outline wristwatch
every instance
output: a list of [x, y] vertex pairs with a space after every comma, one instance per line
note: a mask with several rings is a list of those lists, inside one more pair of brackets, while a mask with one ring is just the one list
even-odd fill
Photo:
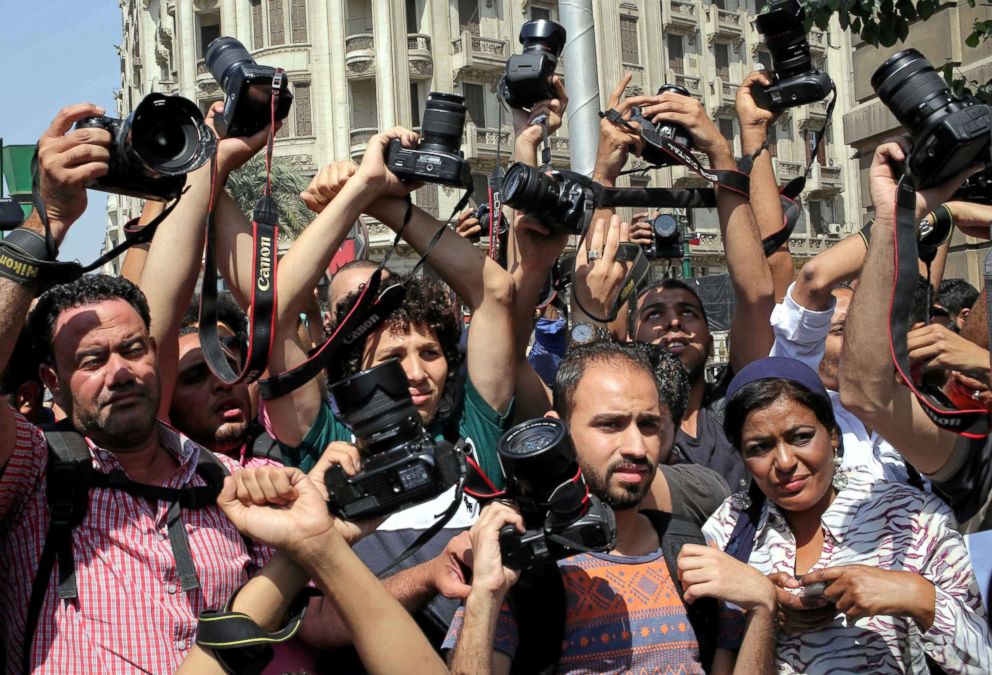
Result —
[[573, 326], [570, 332], [570, 340], [573, 345], [584, 345], [611, 339], [608, 331], [600, 326], [585, 322], [577, 322]]

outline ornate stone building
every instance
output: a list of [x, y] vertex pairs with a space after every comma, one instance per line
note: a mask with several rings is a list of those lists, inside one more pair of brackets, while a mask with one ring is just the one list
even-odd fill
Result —
[[[206, 45], [217, 35], [232, 35], [244, 43], [259, 62], [286, 69], [296, 98], [289, 120], [280, 133], [275, 153], [293, 158], [306, 173], [335, 158], [360, 157], [371, 134], [396, 125], [417, 128], [429, 90], [463, 94], [469, 113], [462, 149], [471, 160], [477, 195], [482, 191], [498, 157], [507, 163], [511, 146], [510, 114], [501, 111], [495, 93], [506, 59], [520, 48], [517, 39], [521, 25], [532, 18], [558, 19], [557, 0], [121, 0], [125, 41], [121, 47], [122, 87], [117, 98], [123, 115], [150, 90], [182, 94], [205, 107], [223, 95], [202, 61]], [[741, 152], [733, 106], [737, 84], [758, 64], [771, 62], [751, 19], [764, 0], [625, 0], [594, 3], [601, 102], [626, 70], [632, 73], [634, 91], [653, 91], [666, 82], [680, 84], [703, 101], [723, 132]], [[835, 27], [828, 32], [812, 31], [810, 38], [814, 61], [834, 77], [840, 98], [827, 139], [818, 156], [810, 159], [810, 133], [825, 121], [825, 103], [787, 111], [774, 127], [771, 146], [780, 180], [785, 183], [814, 162], [805, 197], [806, 213], [792, 241], [798, 259], [815, 254], [861, 221], [856, 166], [842, 136], [841, 117], [853, 102], [850, 37]], [[714, 211], [695, 211], [687, 216], [701, 243], [693, 248], [692, 267], [695, 274], [720, 273], [724, 264]], [[636, 185], [667, 186], [701, 185], [695, 175], [676, 167], [626, 177]], [[445, 218], [460, 196], [450, 189], [429, 185], [415, 194], [417, 204]], [[137, 207], [129, 200], [111, 198], [108, 245], [119, 238], [118, 228]], [[568, 164], [568, 123], [551, 141], [553, 163]], [[385, 232], [373, 227], [373, 246], [388, 244]]]

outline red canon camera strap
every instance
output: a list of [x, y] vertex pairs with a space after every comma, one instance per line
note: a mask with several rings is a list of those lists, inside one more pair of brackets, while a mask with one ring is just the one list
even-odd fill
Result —
[[[969, 438], [981, 439], [987, 437], [989, 430], [989, 412], [983, 408], [959, 410], [939, 391], [920, 391], [912, 380], [908, 351], [909, 314], [918, 279], [917, 246], [916, 192], [914, 183], [907, 174], [899, 180], [895, 207], [894, 256], [895, 272], [889, 316], [889, 333], [891, 353], [896, 369], [905, 385], [910, 389], [932, 421], [940, 427]], [[986, 258], [986, 275], [992, 262]]]
[[278, 68], [272, 80], [270, 104], [270, 122], [266, 147], [266, 186], [253, 211], [253, 282], [248, 312], [249, 324], [249, 342], [241, 373], [236, 373], [225, 355], [217, 330], [217, 295], [216, 230], [214, 226], [217, 156], [215, 151], [211, 165], [211, 195], [207, 218], [207, 238], [200, 308], [198, 320], [201, 346], [205, 360], [212, 372], [225, 383], [252, 382], [258, 379], [267, 368], [275, 322], [277, 302], [277, 258], [279, 210], [272, 195], [271, 178], [271, 167], [277, 109], [283, 71]]

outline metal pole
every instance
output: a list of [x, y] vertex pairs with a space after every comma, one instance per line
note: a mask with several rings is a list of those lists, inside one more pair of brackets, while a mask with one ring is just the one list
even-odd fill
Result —
[[684, 280], [692, 277], [691, 260], [691, 250], [689, 242], [687, 224], [687, 218], [680, 214], [679, 221], [682, 238], [683, 253], [682, 262], [682, 276]]
[[567, 41], [563, 51], [566, 76], [565, 85], [569, 101], [568, 122], [571, 169], [590, 178], [595, 166], [599, 136], [599, 113], [601, 109], [598, 81], [598, 70], [595, 39], [592, 0], [559, 0], [559, 18], [567, 33]]

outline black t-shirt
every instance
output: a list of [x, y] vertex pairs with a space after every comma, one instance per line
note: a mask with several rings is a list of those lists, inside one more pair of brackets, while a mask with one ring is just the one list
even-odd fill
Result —
[[745, 489], [749, 478], [740, 454], [725, 436], [722, 424], [722, 415], [714, 410], [722, 411], [722, 398], [704, 404], [697, 417], [696, 437], [690, 436], [680, 428], [677, 432], [671, 463], [676, 464], [691, 463], [709, 467], [721, 475], [726, 481], [732, 494]]

